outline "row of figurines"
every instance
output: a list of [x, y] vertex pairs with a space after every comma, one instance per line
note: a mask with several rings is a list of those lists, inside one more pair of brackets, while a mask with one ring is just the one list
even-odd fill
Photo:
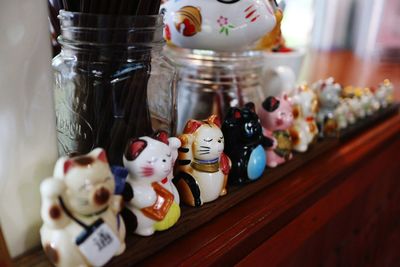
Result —
[[331, 79], [315, 83], [311, 88], [303, 86], [289, 95], [278, 97], [267, 97], [258, 111], [251, 102], [240, 108], [231, 108], [222, 122], [214, 115], [203, 121], [189, 119], [180, 137], [168, 137], [167, 133], [161, 131], [152, 136], [147, 136], [129, 140], [123, 158], [124, 167], [110, 167], [104, 150], [97, 148], [87, 155], [69, 158], [65, 157], [57, 161], [53, 177], [43, 180], [40, 188], [42, 199], [41, 215], [44, 223], [41, 229], [41, 238], [43, 247], [50, 260], [57, 266], [101, 266], [107, 263], [113, 256], [121, 254], [125, 249], [125, 234], [130, 232], [143, 236], [150, 236], [156, 231], [166, 230], [174, 225], [180, 217], [180, 200], [190, 206], [198, 207], [219, 197], [227, 194], [227, 184], [242, 184], [259, 179], [262, 175], [266, 166], [275, 167], [292, 158], [292, 150], [305, 152], [318, 133], [318, 127], [325, 133], [330, 133], [349, 124], [381, 107], [391, 104], [393, 87], [387, 79], [375, 90], [369, 90], [349, 87], [343, 89]]

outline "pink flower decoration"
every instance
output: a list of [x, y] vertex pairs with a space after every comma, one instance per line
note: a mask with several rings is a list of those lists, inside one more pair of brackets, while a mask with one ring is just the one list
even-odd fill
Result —
[[226, 17], [220, 16], [218, 20], [217, 21], [218, 23], [221, 27], [228, 24], [228, 18]]

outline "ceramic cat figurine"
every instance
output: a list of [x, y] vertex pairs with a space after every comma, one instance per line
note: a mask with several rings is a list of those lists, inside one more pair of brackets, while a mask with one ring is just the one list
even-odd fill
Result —
[[341, 98], [339, 102], [339, 104], [336, 108], [334, 112], [334, 115], [338, 125], [338, 130], [342, 130], [346, 128], [350, 125], [355, 123], [356, 119], [356, 118], [354, 114], [351, 109], [349, 104], [345, 99]]
[[225, 138], [225, 147], [224, 151], [231, 160], [232, 162], [232, 167], [227, 181], [231, 184], [242, 184], [259, 179], [262, 175], [266, 165], [266, 157], [264, 147], [272, 147], [273, 143], [271, 139], [265, 137], [262, 132], [262, 127], [259, 118], [255, 112], [255, 107], [253, 103], [248, 103], [242, 108], [238, 108], [234, 107], [229, 109], [222, 125], [222, 131]]
[[42, 245], [46, 254], [54, 265], [66, 267], [75, 266], [103, 266], [115, 255], [121, 254], [125, 249], [125, 225], [119, 214], [122, 204], [122, 197], [114, 195], [115, 183], [104, 150], [97, 148], [87, 155], [71, 158], [62, 158], [57, 162], [54, 172], [54, 176], [43, 181], [40, 188], [42, 200], [41, 215], [44, 223], [40, 231]]
[[179, 197], [178, 191], [172, 182], [172, 176], [173, 166], [178, 154], [177, 151], [181, 144], [180, 139], [173, 137], [168, 138], [167, 132], [158, 132], [152, 137], [146, 136], [131, 140], [128, 144], [126, 148], [123, 160], [125, 168], [129, 171], [127, 181], [133, 189], [132, 199], [125, 204], [137, 219], [132, 222], [126, 222], [126, 224], [131, 223], [137, 224], [135, 233], [142, 236], [147, 236], [151, 235], [156, 231], [163, 231], [173, 226], [178, 220], [180, 216]]
[[178, 162], [177, 161], [174, 181], [178, 188], [182, 201], [188, 205], [198, 207], [207, 202], [211, 202], [219, 197], [227, 194], [226, 186], [231, 163], [229, 158], [223, 153], [224, 149], [224, 137], [220, 128], [220, 123], [219, 119], [216, 115], [212, 115], [208, 119], [203, 121], [193, 120], [188, 121], [181, 136], [178, 136], [183, 145], [179, 148]]
[[306, 85], [300, 87], [296, 90], [291, 93], [290, 99], [293, 106], [294, 124], [289, 130], [292, 138], [293, 149], [298, 152], [303, 152], [307, 151], [309, 146], [315, 139], [318, 133], [318, 128], [316, 124], [315, 118], [318, 110], [318, 103], [316, 94]]
[[165, 17], [165, 27], [164, 36], [168, 43], [185, 48], [222, 51], [228, 51], [244, 49], [248, 47], [263, 36], [272, 30], [276, 23], [275, 14], [272, 1], [240, 0], [181, 0], [179, 1], [168, 1], [162, 5], [160, 11]]
[[266, 98], [261, 107], [257, 113], [263, 127], [263, 132], [265, 136], [273, 140], [273, 146], [266, 149], [267, 167], [275, 167], [283, 163], [292, 158], [292, 143], [290, 134], [288, 130], [293, 124], [292, 106], [286, 94], [281, 97], [276, 98], [271, 96]]
[[378, 87], [376, 91], [375, 92], [375, 97], [380, 104], [381, 107], [384, 108], [393, 103], [394, 99], [393, 95], [394, 89], [393, 84], [387, 79], [385, 79]]
[[322, 138], [326, 135], [331, 136], [336, 136], [339, 128], [338, 123], [335, 116], [335, 111], [340, 103], [340, 99], [342, 88], [340, 84], [336, 83], [332, 77], [325, 80], [320, 80], [313, 84], [312, 88], [317, 95], [319, 104], [319, 110], [317, 116], [317, 124], [319, 128], [319, 137]]

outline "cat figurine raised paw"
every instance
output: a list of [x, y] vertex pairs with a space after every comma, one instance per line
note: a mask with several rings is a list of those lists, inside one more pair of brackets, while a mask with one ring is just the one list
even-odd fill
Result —
[[189, 120], [186, 124], [183, 133], [179, 138], [183, 144], [179, 149], [179, 154], [175, 169], [175, 176], [174, 181], [178, 188], [182, 201], [188, 205], [198, 207], [205, 203], [213, 201], [219, 197], [227, 194], [226, 186], [231, 163], [229, 158], [223, 153], [224, 149], [224, 137], [220, 128], [220, 122], [218, 116], [212, 115], [205, 121]]
[[288, 130], [293, 124], [292, 106], [288, 99], [287, 95], [283, 95], [282, 97], [267, 97], [260, 108], [257, 113], [260, 118], [261, 123], [263, 127], [263, 132], [265, 136], [273, 140], [273, 146], [266, 149], [267, 161], [267, 167], [275, 167], [283, 163], [292, 158], [292, 143], [290, 134]]
[[59, 159], [54, 170], [54, 177], [46, 179], [41, 183], [40, 190], [42, 199], [41, 214], [43, 222], [40, 232], [42, 245], [47, 256], [54, 265], [63, 267], [78, 266], [103, 266], [114, 256], [121, 254], [125, 249], [125, 225], [119, 214], [123, 203], [121, 196], [114, 195], [115, 183], [104, 150], [99, 148], [86, 155], [77, 157]]
[[273, 145], [273, 141], [263, 135], [262, 128], [259, 118], [255, 112], [255, 106], [252, 102], [246, 104], [244, 108], [238, 108], [234, 107], [229, 109], [222, 125], [222, 130], [225, 140], [225, 147], [224, 151], [231, 160], [232, 162], [232, 167], [228, 178], [229, 184], [242, 184], [259, 179], [262, 175], [266, 165], [266, 157], [264, 149]]
[[173, 137], [168, 138], [166, 132], [161, 131], [156, 133], [153, 137], [146, 136], [130, 140], [126, 148], [123, 160], [125, 168], [127, 168], [129, 172], [127, 180], [132, 189], [132, 198], [126, 204], [127, 208], [134, 214], [130, 217], [135, 221], [126, 221], [127, 226], [132, 223], [136, 226], [135, 233], [142, 236], [147, 236], [151, 235], [156, 231], [162, 231], [170, 228], [177, 222], [180, 216], [179, 195], [176, 188], [172, 182], [173, 169], [174, 163], [178, 155], [177, 151], [181, 144], [180, 139]]

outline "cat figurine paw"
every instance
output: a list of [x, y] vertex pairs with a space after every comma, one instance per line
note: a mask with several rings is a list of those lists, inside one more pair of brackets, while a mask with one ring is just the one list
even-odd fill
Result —
[[132, 223], [136, 225], [134, 232], [139, 235], [144, 236], [152, 235], [156, 231], [162, 231], [170, 228], [177, 222], [180, 216], [179, 195], [175, 185], [172, 183], [173, 167], [178, 154], [177, 151], [181, 144], [180, 139], [173, 137], [168, 138], [166, 132], [161, 131], [156, 133], [153, 137], [146, 136], [130, 140], [125, 151], [123, 160], [125, 168], [127, 168], [129, 173], [127, 180], [132, 189], [132, 198], [126, 204], [127, 208], [133, 213], [132, 221], [124, 221], [127, 225]]
[[47, 256], [54, 265], [63, 267], [76, 266], [103, 266], [114, 256], [122, 253], [125, 249], [125, 225], [119, 214], [123, 203], [121, 197], [114, 195], [115, 183], [104, 150], [98, 148], [86, 155], [70, 158], [62, 158], [57, 161], [54, 172], [54, 177], [45, 179], [41, 184], [40, 189], [42, 199], [41, 214], [43, 222], [40, 232], [42, 245]]
[[182, 144], [179, 150], [179, 154], [175, 169], [175, 176], [174, 181], [178, 188], [182, 201], [186, 204], [191, 206], [198, 207], [205, 203], [213, 201], [219, 197], [227, 194], [226, 186], [231, 163], [229, 158], [223, 153], [224, 149], [224, 137], [220, 128], [220, 123], [219, 119], [216, 115], [212, 115], [205, 121], [189, 120], [186, 124], [183, 133], [179, 138]]

